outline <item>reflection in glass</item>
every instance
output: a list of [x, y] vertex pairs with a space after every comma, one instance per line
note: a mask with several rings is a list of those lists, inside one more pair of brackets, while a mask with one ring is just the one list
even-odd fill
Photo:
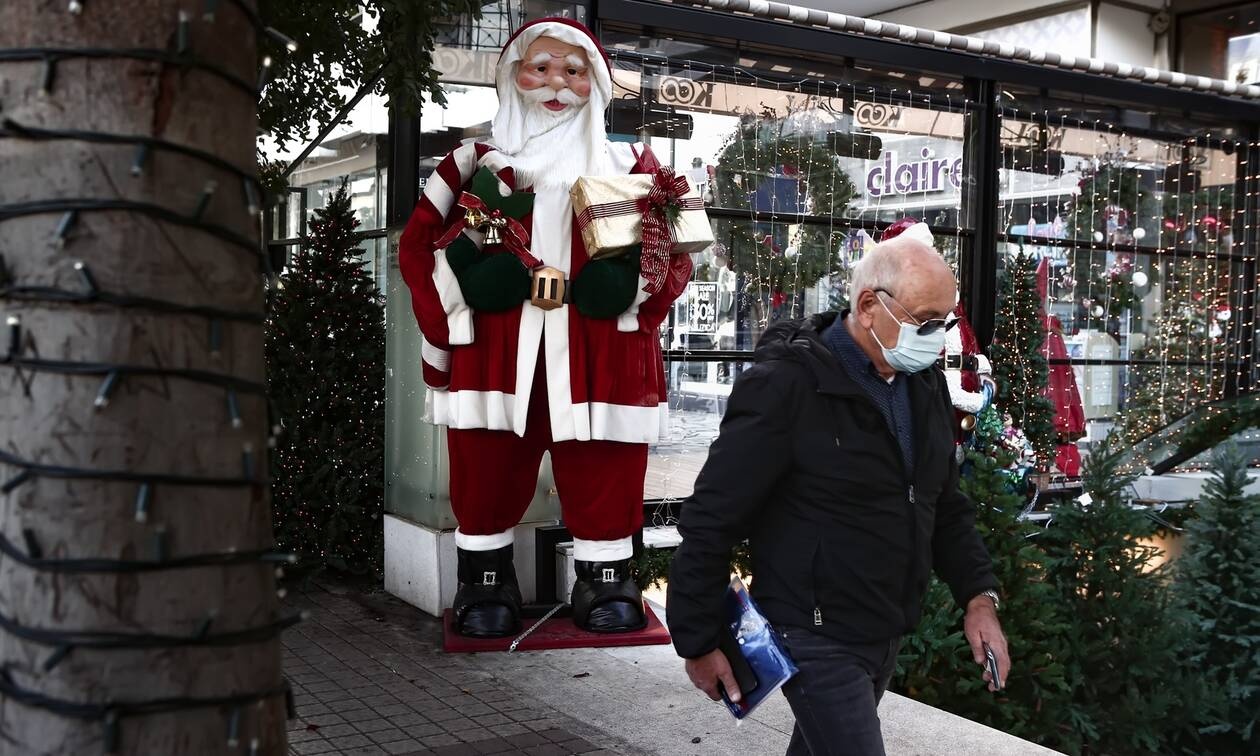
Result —
[[652, 446], [645, 488], [645, 499], [683, 499], [692, 492], [696, 478], [707, 457], [709, 446], [716, 437], [735, 376], [751, 366], [751, 362], [668, 360], [665, 367], [670, 391], [670, 409], [668, 435], [663, 441]]
[[[877, 226], [910, 214], [937, 227], [937, 246], [957, 270], [968, 167], [963, 156], [968, 114], [965, 102], [940, 104], [904, 89], [896, 96], [867, 87], [819, 81], [804, 84], [764, 78], [748, 70], [619, 55], [614, 77], [617, 104], [611, 113], [610, 130], [616, 139], [648, 138], [656, 155], [688, 178], [709, 207], [717, 244], [695, 260], [694, 284], [664, 329], [663, 346], [675, 349], [750, 349], [770, 322], [846, 306], [849, 268], [875, 240]], [[695, 316], [697, 309], [717, 313], [712, 324]]]
[[1171, 472], [1188, 472], [1206, 470], [1210, 465], [1212, 452], [1220, 445], [1228, 441], [1237, 445], [1250, 467], [1260, 466], [1260, 395], [1245, 395], [1212, 403], [1206, 403], [1193, 411], [1165, 425], [1136, 443], [1121, 456], [1119, 473], [1136, 475]]
[[1046, 268], [1045, 310], [1063, 324], [1069, 360], [1073, 365], [1093, 439], [1115, 426], [1130, 443], [1200, 406], [1222, 397], [1238, 378], [1237, 367], [1245, 348], [1239, 316], [1243, 299], [1240, 259], [1245, 250], [1234, 241], [1239, 144], [1171, 135], [1162, 139], [1048, 114], [1040, 119], [1013, 111], [1002, 113], [1001, 220], [999, 251], [1004, 257], [1022, 249], [1041, 258]]

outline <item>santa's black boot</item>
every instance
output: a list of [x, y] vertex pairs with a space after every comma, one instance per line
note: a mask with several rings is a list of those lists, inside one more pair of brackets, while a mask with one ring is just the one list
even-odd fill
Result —
[[597, 633], [624, 633], [642, 629], [647, 625], [645, 608], [640, 590], [630, 574], [630, 559], [605, 562], [575, 561], [576, 580], [571, 598], [574, 614], [574, 621], [581, 629]]
[[495, 638], [515, 635], [521, 631], [520, 610], [522, 600], [513, 563], [513, 546], [509, 545], [492, 551], [470, 551], [457, 548], [459, 587], [453, 603], [455, 631], [464, 636], [480, 638]]

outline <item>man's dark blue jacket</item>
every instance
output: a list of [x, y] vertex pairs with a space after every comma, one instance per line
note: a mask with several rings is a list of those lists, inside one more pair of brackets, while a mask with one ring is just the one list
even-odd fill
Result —
[[987, 552], [976, 529], [973, 505], [959, 490], [953, 428], [955, 420], [943, 373], [936, 367], [908, 376], [914, 427], [914, 472], [909, 476], [896, 439], [869, 395], [849, 376], [819, 336], [838, 318], [835, 312], [773, 325], [762, 337], [755, 351], [755, 365], [739, 377], [732, 391], [717, 440], [680, 515], [681, 544], [672, 562], [666, 615], [677, 651], [682, 657], [695, 658], [716, 648], [723, 625], [723, 604], [732, 547], [747, 538], [752, 551], [753, 595], [772, 624], [802, 626], [844, 642], [887, 641], [912, 631], [919, 620], [930, 573], [934, 568], [960, 604], [997, 585]]

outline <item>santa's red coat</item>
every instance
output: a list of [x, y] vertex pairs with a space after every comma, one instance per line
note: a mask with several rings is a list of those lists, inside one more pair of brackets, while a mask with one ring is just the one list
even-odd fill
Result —
[[[458, 283], [436, 242], [463, 213], [454, 202], [492, 146], [470, 143], [452, 153], [437, 167], [400, 240], [399, 265], [412, 296], [413, 308], [422, 333], [423, 375], [429, 388], [425, 409], [431, 422], [453, 428], [502, 430], [524, 435], [536, 360], [545, 360], [547, 399], [553, 440], [604, 440], [646, 444], [659, 440], [664, 424], [667, 393], [658, 331], [674, 300], [683, 292], [692, 272], [689, 255], [673, 255], [663, 289], [652, 297], [642, 293], [635, 307], [615, 320], [586, 319], [571, 304], [546, 312], [525, 301], [521, 307], [498, 313], [474, 312], [464, 304]], [[581, 237], [573, 229], [573, 213], [567, 192], [557, 188], [537, 192], [533, 213], [522, 221], [531, 233], [531, 254], [575, 280], [588, 258]], [[646, 146], [609, 142], [609, 156], [616, 172], [653, 173], [660, 165]]]

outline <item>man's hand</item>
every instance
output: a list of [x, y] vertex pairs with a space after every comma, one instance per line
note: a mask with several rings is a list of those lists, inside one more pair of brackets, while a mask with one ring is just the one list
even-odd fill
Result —
[[1006, 638], [1002, 631], [992, 599], [987, 596], [982, 595], [974, 597], [968, 604], [964, 621], [964, 632], [973, 653], [973, 658], [976, 663], [986, 667], [983, 676], [991, 692], [997, 690], [991, 675], [987, 668], [983, 644], [987, 642], [996, 656], [999, 673], [1004, 686], [1009, 677], [1010, 660]]
[[685, 660], [685, 667], [688, 675], [695, 686], [715, 701], [721, 700], [718, 683], [721, 683], [731, 701], [738, 703], [741, 699], [741, 694], [728, 660], [720, 650], [716, 649], [703, 656]]

